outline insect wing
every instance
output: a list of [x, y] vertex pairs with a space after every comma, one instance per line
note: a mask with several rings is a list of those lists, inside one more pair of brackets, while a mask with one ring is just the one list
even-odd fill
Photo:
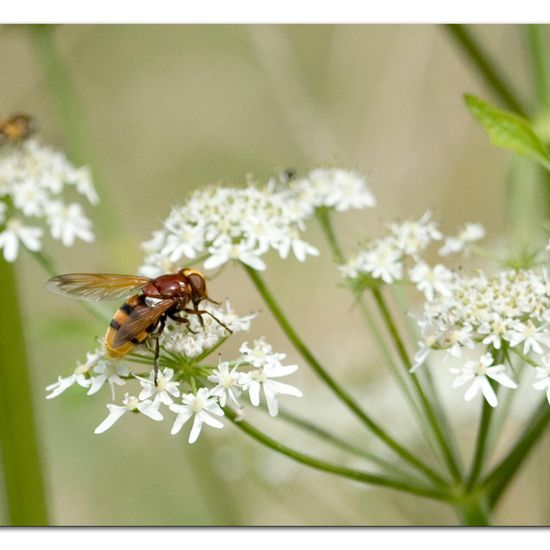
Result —
[[131, 312], [127, 320], [119, 328], [114, 338], [113, 345], [115, 348], [119, 347], [135, 338], [151, 326], [156, 325], [162, 315], [176, 303], [175, 299], [172, 298], [160, 301], [151, 307], [147, 306], [136, 308]]
[[134, 293], [147, 284], [151, 279], [145, 277], [128, 275], [75, 273], [57, 276], [50, 279], [46, 284], [46, 288], [50, 291], [55, 293], [89, 301], [114, 300], [121, 300]]

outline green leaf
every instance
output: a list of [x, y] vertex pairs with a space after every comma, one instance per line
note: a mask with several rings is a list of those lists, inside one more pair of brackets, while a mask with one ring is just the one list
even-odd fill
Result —
[[489, 136], [492, 143], [497, 147], [510, 150], [520, 155], [525, 156], [539, 163], [550, 171], [550, 157], [541, 140], [530, 127], [529, 121], [515, 114], [503, 111], [472, 95], [465, 94], [464, 99], [467, 106], [472, 115], [478, 120]]

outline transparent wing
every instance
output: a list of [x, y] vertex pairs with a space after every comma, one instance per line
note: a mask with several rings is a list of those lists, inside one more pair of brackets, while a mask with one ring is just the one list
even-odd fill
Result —
[[131, 312], [128, 318], [120, 327], [116, 333], [112, 345], [116, 348], [130, 341], [152, 325], [156, 324], [162, 315], [176, 303], [175, 299], [171, 298], [158, 302], [152, 307], [145, 306], [136, 308]]
[[73, 273], [57, 276], [52, 278], [46, 283], [45, 287], [50, 291], [59, 294], [90, 301], [113, 300], [121, 300], [134, 293], [149, 282], [151, 279], [145, 277], [129, 275], [104, 274]]

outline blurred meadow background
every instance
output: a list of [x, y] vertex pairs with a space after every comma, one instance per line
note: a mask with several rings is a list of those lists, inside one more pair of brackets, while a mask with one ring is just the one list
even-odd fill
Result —
[[[210, 182], [244, 184], [248, 173], [262, 181], [287, 168], [303, 172], [320, 165], [335, 164], [367, 173], [378, 207], [333, 218], [346, 252], [354, 252], [360, 239], [381, 234], [386, 222], [419, 217], [430, 208], [445, 232], [452, 233], [469, 220], [485, 225], [489, 242], [500, 242], [510, 226], [507, 186], [511, 155], [493, 147], [465, 109], [461, 96], [465, 91], [493, 99], [443, 27], [414, 25], [168, 25], [68, 25], [51, 28], [52, 42], [74, 86], [77, 104], [64, 104], [52, 90], [39, 33], [25, 26], [0, 26], [1, 115], [20, 110], [38, 118], [41, 138], [92, 166], [103, 203], [88, 210], [96, 229], [96, 242], [67, 249], [50, 241], [49, 251], [65, 271], [134, 273], [144, 258], [140, 246], [187, 193]], [[43, 288], [48, 276], [28, 255], [21, 255], [17, 266], [30, 360], [36, 418], [43, 454], [51, 521], [59, 525], [375, 525], [457, 524], [452, 510], [434, 502], [316, 472], [261, 447], [229, 424], [223, 431], [205, 430], [196, 444], [189, 446], [184, 435], [170, 436], [166, 424], [158, 425], [139, 417], [125, 418], [106, 434], [94, 435], [93, 430], [106, 414], [104, 394], [84, 399], [82, 388], [74, 387], [55, 400], [46, 401], [44, 387], [70, 373], [106, 328], [74, 301], [47, 293]], [[372, 416], [411, 447], [423, 452], [423, 439], [366, 331], [349, 293], [339, 286], [339, 277], [318, 226], [311, 224], [307, 239], [321, 249], [320, 258], [282, 261], [271, 252], [266, 278], [307, 343]], [[283, 335], [242, 270], [229, 266], [210, 281], [210, 294], [217, 299], [229, 298], [239, 314], [259, 310], [260, 316], [242, 342], [265, 334], [276, 350], [288, 353], [288, 362], [301, 365], [292, 383], [303, 389], [303, 399], [282, 398], [282, 409], [296, 412], [364, 446], [375, 445], [370, 436], [318, 381]], [[547, 524], [550, 520], [550, 437], [545, 437], [530, 457], [495, 514], [495, 524]], [[521, 26], [483, 26], [471, 29], [527, 102], [532, 101], [531, 75]], [[270, 421], [259, 411], [252, 419], [286, 444], [351, 465], [361, 462], [337, 452], [279, 419]], [[473, 445], [479, 406], [463, 401], [463, 391], [449, 389], [447, 369], [441, 368], [443, 398], [466, 451]], [[63, 108], [79, 113], [78, 135], [68, 135]], [[9, 312], [1, 312], [0, 325], [10, 322]], [[522, 419], [520, 398], [515, 416]], [[225, 345], [238, 348], [233, 338]]]

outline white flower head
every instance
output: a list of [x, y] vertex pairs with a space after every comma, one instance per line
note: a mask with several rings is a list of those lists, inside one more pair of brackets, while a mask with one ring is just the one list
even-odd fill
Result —
[[431, 212], [427, 211], [418, 221], [406, 221], [402, 223], [393, 223], [388, 226], [396, 241], [396, 245], [404, 254], [415, 257], [421, 252], [428, 247], [431, 242], [442, 239], [442, 234], [437, 227], [437, 224], [431, 220]]
[[41, 228], [32, 226], [25, 226], [21, 220], [17, 218], [11, 218], [6, 224], [4, 231], [0, 232], [0, 249], [3, 249], [4, 259], [9, 262], [14, 262], [18, 254], [20, 241], [28, 250], [35, 252], [41, 249], [41, 239], [43, 231]]
[[443, 256], [464, 251], [467, 252], [469, 245], [485, 237], [485, 230], [481, 224], [475, 223], [467, 223], [457, 236], [453, 237], [449, 237], [445, 239], [444, 246], [439, 250], [439, 254]]
[[112, 361], [104, 359], [97, 362], [97, 364], [92, 368], [95, 375], [90, 379], [91, 383], [88, 393], [88, 395], [93, 395], [101, 389], [106, 382], [109, 386], [111, 391], [111, 398], [115, 399], [115, 386], [121, 386], [126, 384], [124, 377], [129, 376], [129, 368], [127, 364], [122, 361], [116, 360]]
[[151, 400], [139, 401], [139, 399], [126, 393], [123, 402], [123, 406], [108, 403], [107, 408], [110, 412], [103, 422], [95, 429], [94, 433], [99, 434], [104, 432], [115, 424], [122, 416], [128, 412], [139, 412], [152, 419], [152, 420], [159, 421], [163, 420], [163, 416], [155, 406]]
[[200, 434], [203, 424], [219, 429], [223, 428], [223, 424], [213, 416], [223, 416], [224, 414], [217, 400], [217, 396], [213, 395], [209, 389], [205, 388], [200, 388], [196, 394], [190, 393], [182, 395], [182, 404], [171, 404], [169, 409], [177, 414], [177, 415], [170, 434], [174, 435], [178, 433], [186, 422], [192, 417], [194, 417], [193, 423], [188, 440], [190, 444], [194, 443]]
[[168, 406], [174, 402], [173, 397], [177, 398], [180, 394], [179, 388], [180, 382], [173, 381], [174, 375], [174, 370], [170, 368], [166, 368], [158, 373], [156, 384], [155, 383], [155, 374], [153, 370], [147, 379], [135, 376], [140, 382], [142, 389], [138, 397], [141, 400], [152, 398], [154, 406], [158, 408], [161, 403]]
[[306, 177], [291, 181], [290, 185], [293, 195], [302, 206], [302, 210], [310, 212], [317, 207], [328, 207], [340, 212], [350, 209], [360, 209], [374, 207], [376, 203], [374, 196], [368, 188], [366, 178], [356, 172], [339, 168], [320, 168], [311, 171]]
[[409, 272], [410, 280], [415, 283], [418, 290], [423, 293], [428, 301], [432, 301], [437, 293], [445, 296], [451, 296], [450, 283], [452, 280], [452, 272], [442, 265], [438, 264], [431, 269], [425, 261], [419, 261]]
[[525, 322], [517, 321], [511, 322], [511, 329], [505, 334], [505, 338], [509, 341], [511, 348], [523, 342], [523, 354], [527, 355], [531, 349], [538, 354], [544, 354], [541, 344], [550, 347], [550, 337], [546, 329], [546, 325], [537, 326], [529, 319]]
[[310, 214], [300, 210], [288, 189], [276, 190], [271, 185], [261, 188], [250, 182], [246, 188], [235, 188], [219, 186], [211, 186], [195, 191], [182, 206], [174, 207], [164, 223], [164, 230], [154, 232], [152, 239], [142, 245], [148, 254], [141, 269], [142, 273], [166, 272], [166, 262], [172, 265], [188, 263], [189, 259], [207, 255], [204, 265], [205, 269], [215, 269], [231, 261], [239, 261], [257, 270], [263, 270], [267, 267], [263, 257], [269, 250], [275, 250], [284, 258], [291, 249], [300, 261], [306, 260], [306, 256], [319, 254], [317, 249], [302, 239], [303, 221]]
[[209, 377], [208, 375], [208, 380], [216, 384], [212, 391], [212, 395], [217, 396], [222, 407], [226, 406], [228, 400], [238, 407], [241, 407], [238, 398], [242, 389], [241, 379], [242, 373], [238, 371], [239, 362], [230, 370], [229, 362], [220, 362], [216, 370], [215, 369]]
[[241, 347], [242, 361], [256, 367], [241, 375], [239, 382], [243, 390], [248, 391], [250, 400], [253, 406], [258, 406], [260, 402], [260, 390], [263, 390], [270, 415], [275, 417], [278, 413], [278, 394], [302, 397], [302, 392], [293, 386], [272, 379], [282, 377], [294, 373], [299, 366], [295, 365], [283, 366], [281, 362], [286, 355], [273, 353], [271, 347], [264, 340], [257, 340], [251, 348], [245, 342]]
[[0, 246], [7, 261], [14, 261], [19, 253], [19, 242], [34, 253], [42, 248], [41, 240], [44, 229], [37, 224], [46, 222], [49, 226], [53, 237], [60, 240], [67, 246], [74, 244], [76, 237], [88, 242], [93, 240], [92, 224], [84, 214], [80, 203], [73, 202], [68, 205], [64, 202], [64, 194], [71, 188], [95, 205], [98, 199], [87, 168], [75, 168], [63, 154], [43, 145], [33, 137], [14, 146], [4, 145], [0, 150]]
[[46, 391], [50, 392], [46, 397], [46, 399], [51, 399], [58, 396], [75, 383], [82, 387], [88, 388], [92, 383], [89, 376], [89, 372], [103, 357], [103, 352], [100, 348], [92, 352], [88, 352], [86, 360], [84, 363], [78, 363], [72, 375], [65, 377], [58, 377], [58, 381], [46, 387]]
[[72, 246], [77, 238], [87, 242], [92, 242], [95, 236], [91, 230], [91, 221], [84, 215], [82, 207], [79, 203], [73, 203], [66, 205], [59, 201], [54, 201], [48, 205], [47, 212], [52, 237], [61, 241], [67, 247]]
[[453, 383], [453, 387], [459, 387], [469, 383], [470, 384], [464, 396], [466, 401], [470, 401], [481, 392], [490, 406], [496, 407], [498, 403], [497, 396], [488, 379], [489, 378], [506, 387], [512, 389], [517, 388], [517, 384], [504, 372], [506, 368], [503, 364], [493, 365], [493, 357], [488, 353], [481, 357], [478, 361], [468, 361], [460, 368], [451, 368], [450, 372], [457, 375]]

